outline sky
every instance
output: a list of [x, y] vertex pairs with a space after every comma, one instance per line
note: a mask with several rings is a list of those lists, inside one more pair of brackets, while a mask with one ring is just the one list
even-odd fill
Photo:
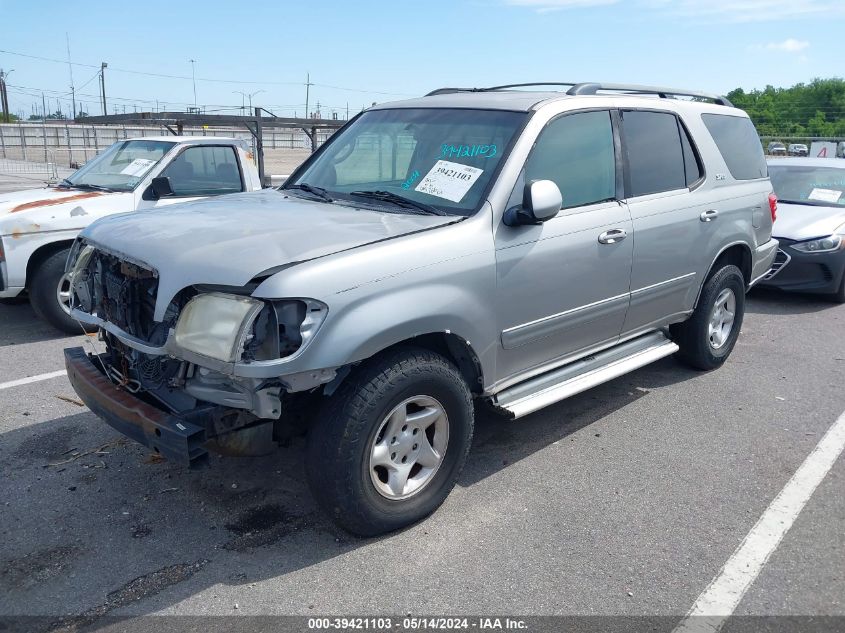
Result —
[[78, 109], [101, 115], [98, 71], [104, 61], [108, 111], [181, 110], [196, 103], [208, 112], [236, 112], [248, 100], [281, 116], [304, 115], [307, 78], [310, 74], [309, 111], [319, 107], [323, 116], [354, 114], [372, 103], [416, 96], [442, 86], [475, 87], [533, 81], [592, 81], [660, 85], [725, 93], [735, 88], [786, 87], [818, 77], [844, 76], [845, 0], [398, 0], [235, 2], [89, 1], [82, 3], [0, 0], [0, 69], [10, 73], [7, 80], [11, 112], [28, 116], [41, 108], [42, 91], [49, 111], [71, 111], [68, 39]]

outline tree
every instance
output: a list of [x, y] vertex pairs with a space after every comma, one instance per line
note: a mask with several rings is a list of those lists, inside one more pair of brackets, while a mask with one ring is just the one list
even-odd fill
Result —
[[762, 137], [828, 137], [845, 136], [845, 80], [839, 78], [821, 79], [817, 78], [808, 84], [799, 83], [789, 88], [776, 88], [770, 85], [761, 90], [754, 90], [747, 92], [740, 87], [732, 91], [726, 96], [738, 107], [747, 111]]
[[43, 117], [39, 114], [34, 114], [29, 116], [28, 119], [30, 121], [41, 121], [42, 119], [53, 120], [66, 120], [65, 116], [62, 112], [57, 110], [56, 112], [50, 113]]

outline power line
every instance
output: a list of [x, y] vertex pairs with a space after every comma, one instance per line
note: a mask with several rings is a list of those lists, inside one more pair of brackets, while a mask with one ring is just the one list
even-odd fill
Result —
[[[61, 90], [37, 87], [8, 84], [9, 88], [15, 88], [19, 91], [36, 91], [40, 95], [41, 91], [62, 99], [70, 95], [71, 93]], [[155, 99], [136, 97], [129, 97], [111, 96], [109, 97], [121, 101], [153, 104], [162, 102], [162, 99]], [[284, 109], [303, 108], [304, 104], [301, 102], [297, 103], [277, 104], [265, 104], [265, 107], [271, 107]], [[199, 104], [208, 107], [231, 108], [236, 108], [240, 109], [240, 106], [225, 104], [218, 104], [208, 103], [206, 104]], [[347, 104], [324, 105], [324, 107], [345, 110]], [[193, 105], [189, 102], [181, 102], [174, 100], [167, 100], [167, 103], [171, 103], [181, 105]], [[95, 95], [88, 93], [81, 93], [77, 91], [78, 95], [93, 98], [99, 98], [99, 95]], [[98, 72], [82, 86], [87, 85], [91, 81], [97, 77]], [[24, 92], [19, 92], [19, 94], [28, 94]]]
[[[267, 80], [243, 80], [208, 78], [196, 77], [196, 81], [216, 83], [266, 85], [295, 86], [305, 86], [304, 82], [286, 82]], [[192, 76], [183, 76], [134, 70], [109, 66], [110, 71], [160, 78], [187, 80], [192, 80]], [[390, 96], [418, 96], [413, 94], [367, 90], [323, 84], [312, 84], [343, 91]], [[0, 49], [1, 53], [42, 61], [67, 65], [68, 61]], [[74, 62], [70, 65], [74, 66], [100, 69], [99, 65]]]
[[[69, 93], [60, 90], [46, 89], [8, 84], [9, 92], [18, 95], [40, 99], [42, 93], [49, 94], [53, 99], [57, 99], [70, 104]], [[110, 96], [113, 100], [128, 104], [147, 104], [152, 105], [161, 103], [161, 100], [132, 97]], [[294, 103], [292, 104], [264, 104], [265, 108], [283, 111], [298, 111], [304, 109], [304, 103]], [[206, 112], [233, 110], [240, 110], [241, 106], [225, 104], [199, 104]], [[339, 104], [329, 105], [325, 104], [321, 107], [330, 110], [345, 111], [347, 104]], [[189, 102], [181, 102], [168, 100], [167, 103], [177, 106], [191, 107], [193, 104]], [[77, 92], [77, 96], [98, 99], [100, 95]]]

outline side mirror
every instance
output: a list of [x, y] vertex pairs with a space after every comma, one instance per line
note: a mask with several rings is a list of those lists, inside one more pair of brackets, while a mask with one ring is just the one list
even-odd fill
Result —
[[539, 180], [526, 183], [523, 194], [523, 201], [521, 206], [511, 208], [506, 211], [504, 217], [504, 223], [509, 226], [532, 225], [540, 224], [556, 216], [562, 206], [562, 195], [556, 183], [550, 180]]
[[172, 186], [169, 177], [161, 177], [153, 178], [150, 185], [144, 193], [143, 198], [149, 200], [157, 200], [163, 197], [173, 196]]

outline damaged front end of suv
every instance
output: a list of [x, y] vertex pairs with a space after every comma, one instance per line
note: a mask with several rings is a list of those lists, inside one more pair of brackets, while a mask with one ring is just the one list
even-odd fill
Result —
[[279, 363], [297, 358], [325, 321], [329, 307], [311, 298], [276, 300], [257, 299], [250, 296], [262, 279], [257, 279], [242, 287], [191, 285], [178, 292], [167, 305], [161, 319], [155, 319], [159, 285], [159, 272], [145, 263], [79, 240], [71, 252], [68, 271], [72, 280], [72, 316], [83, 324], [98, 327], [105, 352], [90, 356], [81, 348], [66, 349], [66, 363], [70, 380], [83, 401], [114, 428], [175, 461], [193, 466], [206, 458], [208, 449], [227, 454], [261, 454], [291, 433], [292, 416], [281, 416], [295, 409], [294, 399], [336, 378], [337, 371], [329, 369], [280, 376]]

